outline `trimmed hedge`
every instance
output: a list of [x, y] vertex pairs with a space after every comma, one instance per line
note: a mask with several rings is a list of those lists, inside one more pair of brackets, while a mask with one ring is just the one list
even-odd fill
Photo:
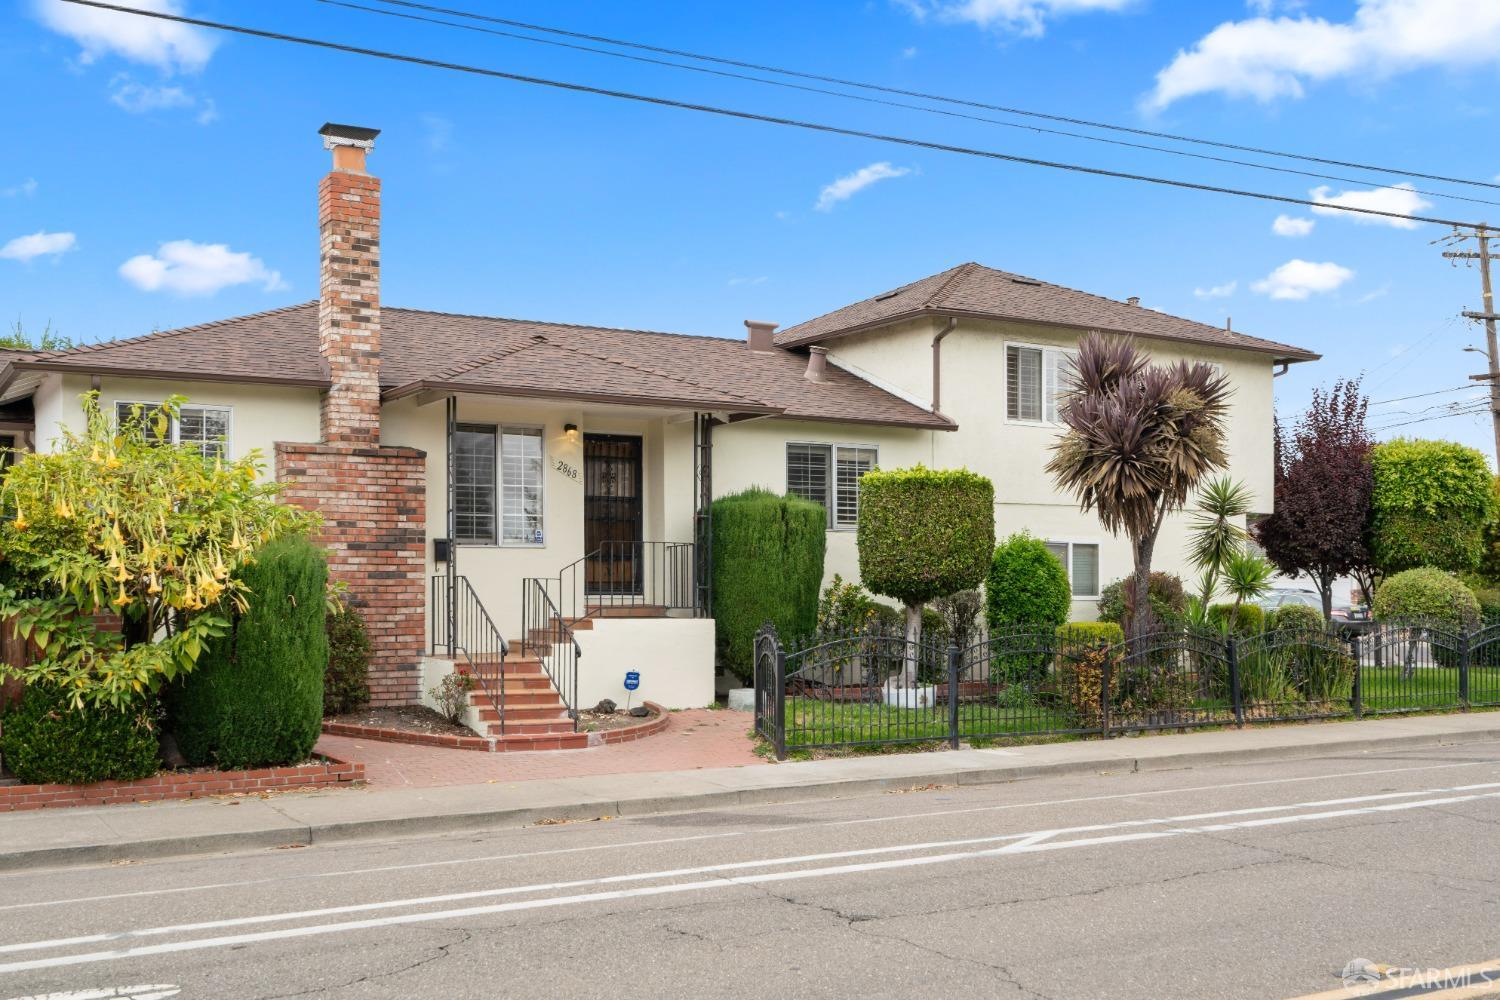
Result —
[[1215, 627], [1222, 631], [1229, 631], [1230, 621], [1234, 623], [1233, 631], [1236, 636], [1247, 637], [1260, 634], [1266, 628], [1266, 615], [1264, 609], [1254, 604], [1241, 603], [1237, 609], [1232, 603], [1213, 604], [1208, 610], [1208, 620]]
[[994, 550], [994, 489], [989, 479], [966, 470], [931, 470], [919, 465], [909, 469], [869, 471], [860, 481], [857, 537], [861, 580], [871, 591], [894, 598], [911, 608], [962, 590], [978, 588], [986, 576]]
[[992, 632], [1020, 626], [1038, 625], [1059, 626], [1067, 622], [1071, 608], [1072, 596], [1066, 570], [1041, 540], [1024, 532], [1012, 535], [996, 547], [986, 581], [986, 619]]
[[1320, 630], [1326, 628], [1326, 622], [1320, 610], [1307, 605], [1297, 604], [1287, 604], [1266, 614], [1265, 631]]
[[145, 698], [124, 711], [91, 706], [80, 709], [71, 708], [69, 695], [59, 688], [34, 684], [27, 687], [21, 699], [0, 717], [0, 753], [8, 770], [28, 784], [84, 784], [107, 780], [133, 780], [151, 776], [160, 768], [159, 741], [155, 723], [155, 702]]
[[1458, 629], [1472, 629], [1481, 621], [1480, 605], [1473, 592], [1452, 574], [1430, 567], [1422, 567], [1398, 573], [1386, 580], [1377, 588], [1372, 607], [1376, 620], [1397, 620], [1427, 621]]
[[[1174, 574], [1161, 571], [1155, 571], [1150, 574], [1148, 585], [1148, 598], [1151, 604], [1153, 617], [1159, 626], [1172, 626], [1182, 622], [1187, 612], [1187, 597], [1181, 579]], [[1126, 610], [1125, 587], [1133, 585], [1133, 580], [1126, 578], [1107, 585], [1101, 592], [1097, 607], [1098, 616], [1101, 621], [1109, 621], [1124, 626]]]
[[1448, 441], [1398, 439], [1378, 444], [1371, 452], [1374, 480], [1369, 545], [1374, 565], [1385, 575], [1423, 566], [1457, 572], [1478, 568], [1484, 553], [1484, 537], [1496, 500], [1488, 460], [1480, 451]]
[[323, 710], [324, 716], [334, 716], [359, 709], [369, 702], [368, 669], [371, 647], [364, 619], [358, 609], [348, 604], [327, 614], [325, 626], [329, 645], [329, 658], [324, 680]]
[[181, 752], [190, 763], [228, 769], [297, 764], [307, 758], [319, 736], [329, 647], [325, 624], [325, 598], [328, 570], [324, 553], [303, 537], [288, 537], [268, 543], [241, 572], [249, 591], [249, 609], [236, 617], [230, 630], [206, 648], [196, 668], [172, 687], [169, 703], [172, 726]]
[[713, 562], [713, 607], [720, 663], [747, 684], [753, 679], [753, 642], [756, 632], [769, 621], [784, 638], [810, 635], [817, 626], [819, 598], [826, 548], [827, 515], [822, 505], [794, 496], [780, 496], [763, 489], [753, 489], [717, 499], [712, 506]]
[[1103, 621], [1082, 621], [1066, 623], [1058, 627], [1057, 634], [1065, 648], [1070, 644], [1102, 644], [1112, 646], [1124, 643], [1124, 631], [1118, 623]]

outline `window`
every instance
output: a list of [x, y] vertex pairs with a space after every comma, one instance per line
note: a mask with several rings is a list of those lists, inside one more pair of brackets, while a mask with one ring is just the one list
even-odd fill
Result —
[[1099, 547], [1096, 543], [1050, 542], [1046, 543], [1048, 549], [1063, 565], [1069, 579], [1072, 595], [1076, 598], [1096, 598], [1099, 594]]
[[1011, 421], [1057, 423], [1057, 409], [1067, 374], [1074, 362], [1076, 352], [1061, 349], [1009, 344], [1006, 348], [1006, 415]]
[[11, 434], [0, 434], [0, 471], [15, 463], [16, 457], [14, 450], [18, 447], [16, 436]]
[[195, 446], [206, 458], [215, 458], [228, 455], [231, 424], [231, 408], [220, 407], [183, 405], [176, 418], [169, 421], [163, 438], [158, 435], [157, 413], [162, 403], [121, 401], [116, 403], [116, 419], [120, 426], [138, 418], [146, 422], [146, 436], [173, 443]]
[[821, 504], [828, 512], [829, 526], [833, 528], [852, 528], [857, 525], [858, 515], [859, 480], [878, 465], [878, 449], [865, 446], [815, 444], [787, 444], [787, 492]]
[[539, 429], [501, 428], [487, 425], [459, 424], [455, 429], [454, 452], [455, 533], [457, 542], [467, 544], [538, 545], [543, 541], [543, 452], [542, 433]]

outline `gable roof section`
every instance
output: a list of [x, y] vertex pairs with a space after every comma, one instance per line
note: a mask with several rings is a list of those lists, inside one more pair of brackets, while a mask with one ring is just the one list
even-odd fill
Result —
[[[739, 340], [462, 315], [385, 307], [381, 311], [382, 339], [381, 385], [387, 399], [429, 390], [573, 399], [950, 430], [953, 422], [838, 369], [817, 384], [805, 379], [806, 356], [783, 350], [754, 354]], [[326, 388], [329, 379], [318, 350], [316, 302], [138, 337], [31, 356], [11, 366], [23, 370], [207, 381], [248, 382]]]
[[856, 303], [779, 332], [774, 341], [783, 348], [800, 347], [926, 315], [1018, 321], [1155, 338], [1270, 354], [1276, 362], [1317, 360], [1317, 354], [1298, 347], [1254, 337], [970, 262]]

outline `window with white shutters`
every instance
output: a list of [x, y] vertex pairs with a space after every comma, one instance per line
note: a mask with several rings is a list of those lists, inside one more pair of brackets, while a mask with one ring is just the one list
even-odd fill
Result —
[[454, 468], [455, 532], [458, 543], [511, 546], [543, 544], [544, 536], [543, 437], [540, 429], [470, 424], [458, 424], [454, 435]]
[[1058, 423], [1058, 407], [1067, 389], [1067, 378], [1076, 360], [1076, 352], [1050, 347], [1009, 344], [1006, 348], [1006, 415], [1009, 420], [1021, 422]]
[[137, 419], [144, 424], [147, 437], [165, 442], [194, 446], [206, 458], [228, 457], [232, 423], [232, 410], [228, 407], [182, 405], [175, 418], [169, 418], [162, 424], [161, 402], [137, 402], [117, 401], [116, 406], [116, 421], [121, 427]]
[[501, 437], [502, 509], [502, 542], [508, 545], [537, 545], [543, 543], [543, 452], [541, 431], [536, 429], [517, 429], [507, 428]]
[[828, 513], [828, 523], [831, 528], [855, 528], [858, 522], [859, 481], [864, 474], [878, 467], [878, 449], [870, 446], [792, 443], [787, 445], [787, 492], [822, 505]]

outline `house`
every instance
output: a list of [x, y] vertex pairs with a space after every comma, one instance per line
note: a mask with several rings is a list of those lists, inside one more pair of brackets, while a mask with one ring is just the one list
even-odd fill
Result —
[[[1054, 436], [1059, 376], [1083, 332], [1098, 330], [1136, 336], [1156, 358], [1203, 360], [1222, 366], [1235, 386], [1229, 443], [1233, 473], [1252, 488], [1262, 511], [1272, 504], [1272, 379], [1289, 364], [1316, 358], [1308, 351], [969, 263], [776, 332], [775, 324], [749, 321], [744, 341], [390, 308], [379, 302], [380, 182], [365, 169], [376, 131], [330, 124], [320, 132], [334, 162], [318, 189], [322, 289], [318, 301], [65, 351], [0, 356], [0, 433], [42, 449], [82, 417], [79, 396], [93, 388], [117, 412], [178, 393], [190, 398], [170, 434], [211, 454], [262, 452], [290, 500], [321, 510], [334, 573], [363, 606], [376, 647], [371, 688], [377, 704], [409, 703], [465, 658], [485, 678], [505, 645], [513, 672], [530, 662], [570, 709], [607, 697], [622, 701], [625, 669], [642, 672], [641, 695], [670, 706], [700, 705], [713, 699], [713, 635], [708, 602], [707, 507], [712, 498], [754, 485], [811, 496], [828, 510], [828, 573], [858, 579], [855, 534], [859, 477], [874, 466], [967, 466], [996, 482], [998, 534], [1025, 529], [1048, 540], [1069, 571], [1078, 618], [1091, 617], [1101, 585], [1129, 573], [1129, 549], [1053, 488], [1043, 469]], [[524, 701], [493, 705], [488, 720], [556, 732], [555, 704], [528, 721]], [[1181, 571], [1186, 521], [1175, 518], [1158, 546], [1161, 567]]]

